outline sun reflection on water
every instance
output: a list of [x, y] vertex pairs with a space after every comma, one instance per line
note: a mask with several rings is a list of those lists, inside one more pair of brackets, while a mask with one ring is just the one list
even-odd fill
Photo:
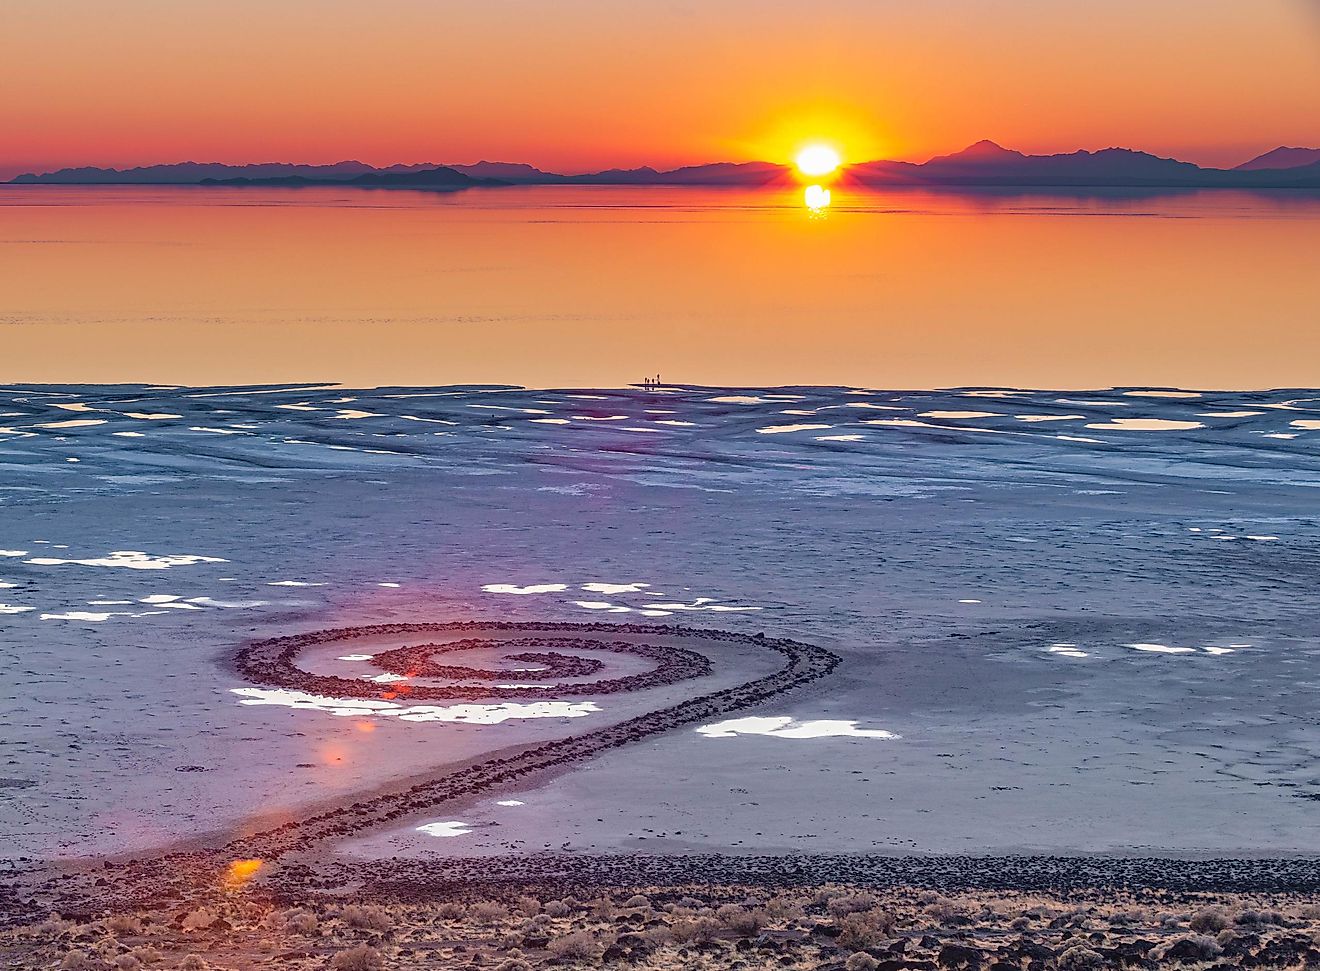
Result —
[[826, 214], [831, 203], [831, 190], [818, 184], [812, 184], [805, 188], [803, 198], [804, 204], [812, 216], [819, 217]]

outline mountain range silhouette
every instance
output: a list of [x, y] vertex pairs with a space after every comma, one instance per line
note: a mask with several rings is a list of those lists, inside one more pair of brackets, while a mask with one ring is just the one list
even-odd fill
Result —
[[[185, 162], [124, 169], [84, 167], [21, 175], [10, 181], [15, 184], [136, 184], [305, 186], [340, 185], [373, 188], [459, 189], [486, 186], [563, 184], [612, 185], [763, 186], [795, 182], [793, 167], [769, 162], [721, 162], [661, 170], [647, 166], [576, 174], [551, 173], [526, 163], [483, 160], [472, 164], [415, 163], [376, 167], [353, 159], [326, 165], [282, 163], [232, 164]], [[1211, 168], [1122, 147], [1046, 155], [1027, 155], [984, 139], [959, 152], [919, 162], [880, 160], [849, 165], [839, 174], [842, 181], [863, 185], [879, 185], [1091, 188], [1112, 187], [1175, 188], [1320, 188], [1320, 148], [1280, 147], [1230, 169]]]

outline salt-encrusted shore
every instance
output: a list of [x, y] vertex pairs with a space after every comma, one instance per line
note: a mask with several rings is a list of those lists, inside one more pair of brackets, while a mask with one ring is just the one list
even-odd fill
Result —
[[[527, 971], [535, 967], [606, 968], [800, 969], [814, 971], [936, 971], [940, 968], [1033, 971], [1188, 966], [1200, 968], [1303, 968], [1320, 962], [1320, 900], [1315, 891], [1258, 887], [1249, 892], [1211, 894], [1151, 886], [1136, 888], [1105, 884], [1104, 866], [1067, 860], [999, 861], [1026, 881], [1078, 879], [1070, 889], [968, 888], [996, 867], [994, 861], [905, 861], [874, 885], [818, 879], [831, 872], [856, 873], [842, 860], [799, 860], [786, 880], [761, 861], [735, 867], [751, 882], [721, 883], [729, 870], [718, 860], [681, 863], [695, 882], [649, 882], [666, 868], [661, 860], [621, 861], [590, 876], [580, 860], [555, 873], [556, 860], [531, 861], [507, 884], [459, 864], [428, 874], [395, 873], [388, 865], [373, 882], [364, 866], [327, 878], [306, 873], [291, 880], [233, 880], [199, 901], [142, 900], [108, 912], [71, 910], [0, 930], [0, 958], [13, 968], [134, 969], [144, 966], [186, 969], [330, 968], [334, 971], [451, 968]], [[1166, 880], [1180, 867], [1173, 861], [1146, 861], [1128, 875]], [[1197, 870], [1201, 878], [1242, 864], [1223, 861]], [[1249, 882], [1265, 877], [1268, 865], [1236, 876]], [[922, 877], [917, 884], [888, 884], [890, 878]]]

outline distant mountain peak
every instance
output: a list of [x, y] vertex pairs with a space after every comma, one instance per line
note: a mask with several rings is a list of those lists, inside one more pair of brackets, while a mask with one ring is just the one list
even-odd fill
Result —
[[972, 154], [1018, 154], [1005, 148], [993, 140], [987, 139], [982, 139], [969, 146], [959, 154], [965, 155]]
[[989, 139], [983, 139], [960, 151], [951, 154], [933, 157], [925, 165], [991, 164], [1002, 164], [1024, 158], [1022, 153], [1008, 149]]
[[1320, 148], [1310, 148], [1281, 146], [1235, 167], [1236, 171], [1252, 171], [1296, 168], [1310, 165], [1320, 162]]

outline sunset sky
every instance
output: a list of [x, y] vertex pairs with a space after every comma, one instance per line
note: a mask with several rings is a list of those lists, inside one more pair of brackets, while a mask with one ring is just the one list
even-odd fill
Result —
[[0, 20], [0, 177], [82, 163], [121, 166], [183, 160], [328, 162], [352, 157], [369, 162], [519, 160], [562, 171], [645, 164], [666, 166], [721, 159], [787, 160], [808, 137], [835, 141], [849, 162], [881, 157], [922, 159], [986, 137], [1034, 153], [1124, 144], [1207, 164], [1231, 165], [1280, 144], [1320, 145], [1320, 4], [1313, 0], [826, 0], [808, 3], [771, 0], [487, 0], [483, 2], [259, 0], [6, 0]]

